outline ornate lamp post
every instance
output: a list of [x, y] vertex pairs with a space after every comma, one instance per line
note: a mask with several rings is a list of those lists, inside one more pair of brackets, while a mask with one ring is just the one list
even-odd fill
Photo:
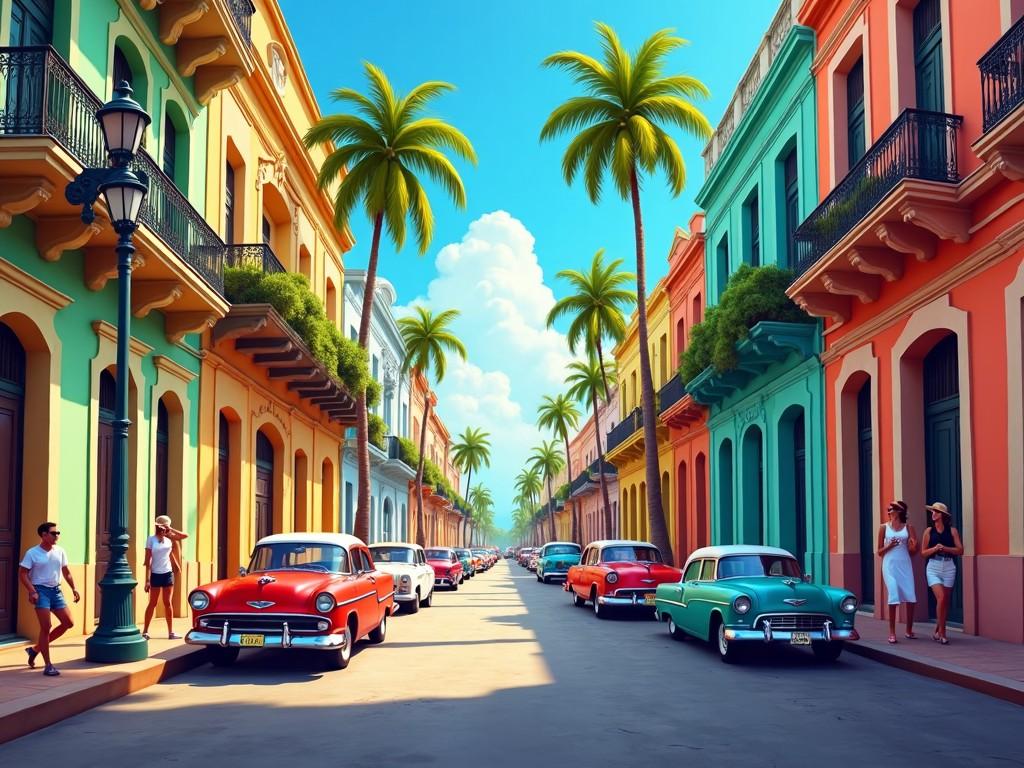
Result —
[[65, 196], [70, 203], [83, 206], [82, 219], [89, 224], [96, 218], [92, 206], [102, 196], [118, 239], [116, 247], [118, 276], [118, 312], [116, 366], [116, 389], [111, 496], [109, 507], [110, 559], [106, 572], [99, 584], [102, 593], [100, 624], [86, 642], [86, 658], [91, 661], [110, 663], [136, 661], [148, 657], [148, 645], [134, 622], [132, 594], [136, 584], [126, 556], [128, 545], [128, 437], [130, 422], [127, 416], [130, 325], [130, 281], [134, 248], [132, 238], [148, 187], [146, 174], [128, 168], [140, 145], [143, 134], [152, 119], [132, 97], [128, 82], [121, 81], [115, 89], [114, 98], [97, 111], [110, 164], [108, 168], [87, 168], [66, 187]]

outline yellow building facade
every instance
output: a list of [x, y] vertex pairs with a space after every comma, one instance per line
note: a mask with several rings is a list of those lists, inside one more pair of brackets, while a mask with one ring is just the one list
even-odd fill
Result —
[[[627, 330], [626, 338], [613, 350], [618, 372], [620, 420], [607, 435], [606, 459], [618, 469], [619, 492], [619, 530], [622, 538], [648, 540], [650, 535], [647, 507], [645, 448], [641, 406], [642, 402], [639, 337], [637, 319], [634, 315]], [[669, 301], [663, 280], [648, 295], [647, 311], [653, 384], [656, 393], [675, 373], [678, 364], [672, 355], [673, 345]], [[676, 537], [672, 470], [673, 456], [667, 428], [659, 421], [657, 428], [658, 457], [663, 510], [671, 542]]]

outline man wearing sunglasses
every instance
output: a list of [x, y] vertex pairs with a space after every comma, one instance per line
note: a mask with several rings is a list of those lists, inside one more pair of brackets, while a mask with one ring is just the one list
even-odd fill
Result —
[[[60, 673], [51, 662], [49, 650], [50, 643], [57, 639], [73, 626], [73, 620], [60, 589], [61, 574], [72, 589], [74, 601], [79, 603], [80, 595], [75, 587], [64, 550], [56, 544], [60, 535], [55, 523], [45, 522], [38, 526], [40, 544], [28, 550], [20, 564], [19, 579], [29, 593], [29, 600], [35, 607], [40, 629], [38, 643], [33, 647], [26, 648], [29, 667], [35, 668], [36, 655], [42, 654], [45, 663], [44, 676], [56, 676]], [[51, 614], [56, 616], [60, 622], [59, 626], [51, 630]]]

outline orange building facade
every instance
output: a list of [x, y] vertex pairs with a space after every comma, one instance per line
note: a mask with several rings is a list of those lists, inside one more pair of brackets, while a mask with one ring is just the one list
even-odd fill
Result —
[[[585, 545], [593, 540], [617, 537], [618, 507], [618, 483], [616, 467], [607, 462], [600, 464], [595, 436], [595, 425], [592, 405], [589, 410], [590, 415], [570, 443], [570, 454], [575, 476], [571, 481], [566, 508], [579, 515], [580, 543]], [[606, 402], [598, 401], [598, 429], [604, 449], [606, 435], [614, 426], [619, 411], [618, 392], [616, 387]], [[608, 530], [601, 484], [602, 476], [607, 487], [608, 499], [611, 510], [612, 530]]]
[[[709, 434], [707, 426], [707, 408], [695, 402], [686, 391], [678, 373], [659, 391], [659, 419], [668, 429], [668, 438], [673, 451], [675, 533], [673, 548], [677, 555], [677, 563], [682, 563], [693, 550], [710, 544], [710, 509], [708, 492], [709, 454]], [[704, 308], [705, 276], [705, 231], [703, 214], [694, 214], [689, 223], [690, 233], [677, 229], [669, 254], [669, 271], [665, 281], [665, 289], [668, 295], [676, 368], [687, 345], [692, 327], [702, 320]]]
[[[1024, 4], [1018, 0], [858, 0], [806, 0], [799, 12], [799, 22], [814, 29], [818, 43], [812, 68], [817, 90], [820, 204], [799, 227], [797, 277], [788, 294], [809, 313], [825, 319], [823, 360], [827, 398], [828, 494], [831, 580], [852, 590], [879, 615], [886, 601], [875, 550], [875, 534], [890, 500], [904, 499], [919, 535], [926, 526], [924, 504], [941, 501], [949, 506], [964, 543], [950, 615], [966, 632], [1024, 643], [1024, 426], [1022, 319], [1024, 315], [1024, 194], [1024, 95], [1018, 75], [1024, 37]], [[924, 563], [915, 557], [919, 619], [933, 612], [924, 578]]]

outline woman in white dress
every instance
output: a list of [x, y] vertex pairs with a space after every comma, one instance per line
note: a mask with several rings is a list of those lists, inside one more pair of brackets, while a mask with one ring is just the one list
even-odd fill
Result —
[[888, 643], [896, 644], [896, 620], [897, 608], [901, 603], [905, 604], [906, 628], [905, 635], [906, 639], [916, 639], [913, 629], [913, 615], [916, 599], [912, 562], [910, 555], [917, 551], [918, 541], [913, 526], [907, 524], [907, 504], [902, 501], [895, 501], [889, 505], [887, 510], [888, 522], [879, 527], [877, 539], [877, 551], [882, 560], [882, 573], [888, 597], [889, 627]]

